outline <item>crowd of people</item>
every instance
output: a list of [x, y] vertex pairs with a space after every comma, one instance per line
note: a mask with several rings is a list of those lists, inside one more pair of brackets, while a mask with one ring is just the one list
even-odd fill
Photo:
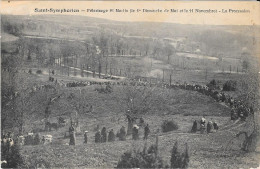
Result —
[[[215, 90], [211, 88], [211, 86], [195, 84], [190, 84], [186, 83], [182, 84], [176, 83], [172, 83], [153, 81], [148, 81], [148, 78], [144, 79], [134, 79], [136, 78], [125, 80], [127, 81], [111, 81], [105, 82], [87, 81], [83, 82], [83, 81], [78, 82], [78, 81], [66, 83], [61, 82], [56, 79], [56, 80], [52, 77], [51, 77], [50, 81], [54, 82], [55, 81], [55, 85], [61, 85], [67, 87], [81, 87], [93, 85], [97, 85], [106, 86], [103, 91], [101, 87], [101, 89], [97, 89], [95, 90], [107, 93], [106, 91], [112, 92], [112, 87], [119, 86], [128, 86], [126, 85], [135, 86], [143, 86], [152, 87], [169, 88], [167, 89], [176, 88], [180, 88], [182, 89], [196, 91], [211, 97], [216, 100], [216, 101], [225, 103], [225, 104], [231, 108], [231, 120], [237, 120], [239, 117], [242, 121], [246, 119], [250, 113], [254, 113], [253, 107], [252, 106], [247, 104], [241, 100], [233, 98], [233, 97], [223, 92], [219, 92], [219, 90]], [[50, 85], [48, 84], [46, 85], [34, 86], [32, 90], [33, 91], [44, 89], [50, 89], [54, 88]]]
[[207, 122], [207, 125], [206, 122], [207, 121], [205, 117], [203, 116], [199, 122], [196, 121], [196, 119], [193, 123], [193, 125], [191, 131], [192, 133], [196, 133], [197, 131], [201, 131], [199, 132], [203, 134], [204, 132], [205, 134], [205, 130], [207, 133], [212, 133], [218, 131], [219, 127], [217, 123], [218, 122], [212, 121], [211, 120]]
[[239, 118], [244, 121], [248, 115], [253, 112], [253, 107], [249, 105], [248, 105], [241, 100], [233, 98], [233, 97], [228, 94], [218, 91], [220, 90], [215, 90], [210, 87], [206, 86], [208, 85], [190, 84], [186, 83], [182, 84], [176, 83], [171, 84], [162, 82], [160, 83], [148, 82], [146, 81], [136, 80], [133, 79], [128, 81], [100, 82], [91, 81], [85, 82], [75, 82], [69, 83], [65, 86], [70, 87], [79, 87], [93, 85], [99, 85], [104, 86], [102, 85], [109, 86], [104, 89], [110, 88], [109, 89], [111, 92], [112, 87], [119, 86], [128, 86], [126, 85], [135, 86], [140, 86], [157, 87], [171, 89], [178, 88], [186, 90], [196, 91], [203, 94], [211, 97], [217, 101], [218, 102], [222, 102], [224, 103], [232, 109], [231, 112], [231, 120], [235, 120]]
[[112, 128], [108, 133], [107, 135], [107, 132], [106, 127], [103, 127], [101, 131], [99, 129], [95, 134], [95, 143], [100, 143], [111, 142], [115, 141], [115, 134]]
[[[124, 126], [122, 126], [119, 131], [115, 134], [113, 129], [112, 129], [107, 133], [106, 127], [103, 127], [101, 131], [99, 129], [95, 134], [95, 143], [99, 143], [112, 142], [116, 140], [116, 137], [118, 137], [118, 140], [121, 141], [125, 141], [126, 139], [127, 134], [126, 130]], [[132, 139], [134, 140], [138, 140], [139, 138], [139, 126], [135, 124], [132, 129]], [[148, 139], [148, 136], [150, 132], [149, 125], [147, 124], [144, 128], [144, 135], [143, 139], [146, 140]], [[84, 143], [87, 143], [87, 135], [88, 131], [85, 131], [84, 138]]]
[[2, 134], [1, 141], [1, 146], [9, 148], [13, 146], [14, 144], [13, 136], [11, 132], [6, 133], [8, 134]]

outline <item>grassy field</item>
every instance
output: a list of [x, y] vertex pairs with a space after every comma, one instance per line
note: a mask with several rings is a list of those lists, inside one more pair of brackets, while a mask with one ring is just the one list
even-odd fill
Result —
[[[86, 64], [97, 71], [98, 67], [93, 62], [92, 52], [85, 49], [87, 43], [97, 45], [92, 38], [99, 37], [100, 32], [106, 27], [104, 36], [111, 35], [108, 46], [121, 45], [123, 50], [129, 53], [129, 49], [134, 51], [136, 56], [110, 57], [102, 59], [102, 73], [106, 73], [104, 65], [108, 63], [108, 72], [113, 71], [112, 75], [119, 75], [132, 78], [136, 76], [152, 77], [159, 81], [170, 82], [170, 74], [172, 83], [181, 83], [206, 84], [214, 78], [219, 86], [228, 80], [234, 80], [239, 81], [243, 75], [240, 57], [244, 51], [251, 51], [255, 48], [251, 39], [258, 26], [249, 31], [249, 27], [219, 26], [206, 26], [167, 24], [158, 30], [158, 23], [128, 23], [94, 18], [71, 16], [58, 16], [51, 15], [34, 17], [20, 16], [3, 16], [2, 21], [4, 35], [2, 49], [6, 53], [3, 62], [12, 65], [16, 73], [11, 73], [7, 70], [1, 72], [2, 92], [9, 93], [5, 88], [13, 88], [16, 99], [7, 99], [3, 111], [10, 122], [5, 126], [5, 130], [12, 130], [13, 115], [17, 116], [21, 115], [24, 121], [24, 133], [41, 131], [40, 135], [51, 134], [54, 142], [50, 145], [21, 146], [21, 152], [27, 168], [35, 168], [37, 164], [42, 163], [49, 168], [98, 168], [110, 168], [115, 167], [122, 154], [129, 150], [138, 149], [144, 147], [143, 134], [144, 127], [140, 127], [140, 140], [134, 142], [129, 135], [125, 141], [116, 140], [112, 143], [104, 143], [98, 144], [94, 143], [95, 126], [106, 127], [108, 132], [111, 128], [116, 132], [123, 126], [127, 126], [125, 114], [127, 107], [126, 101], [128, 88], [120, 86], [113, 86], [113, 93], [99, 93], [94, 89], [102, 87], [98, 85], [68, 88], [63, 85], [57, 86], [53, 89], [43, 89], [34, 91], [35, 86], [50, 85], [54, 86], [54, 82], [49, 82], [49, 69], [55, 69], [54, 80], [58, 79], [59, 84], [65, 84], [70, 82], [89, 81], [103, 82], [111, 80], [88, 77], [80, 77], [80, 71], [73, 77], [74, 70], [70, 68], [69, 77], [66, 67], [62, 72], [60, 67], [53, 66], [54, 60], [61, 56], [65, 65], [79, 67]], [[171, 149], [176, 140], [180, 146], [180, 151], [184, 151], [184, 144], [188, 143], [190, 155], [189, 168], [256, 168], [259, 160], [259, 154], [241, 152], [240, 147], [243, 138], [236, 139], [232, 142], [229, 141], [240, 131], [252, 130], [250, 123], [234, 122], [230, 120], [230, 108], [223, 104], [217, 102], [212, 98], [197, 92], [178, 89], [171, 89], [153, 88], [150, 110], [142, 115], [145, 121], [150, 127], [151, 133], [148, 140], [148, 145], [155, 143], [157, 131], [159, 128], [159, 153], [165, 162], [169, 164]], [[61, 116], [68, 120], [77, 110], [81, 131], [77, 136], [75, 146], [68, 146], [69, 140], [63, 136], [69, 129], [69, 124], [55, 131], [43, 132], [44, 126], [45, 111], [49, 100], [57, 96], [61, 96], [50, 105], [50, 122], [57, 122], [57, 118]], [[200, 43], [201, 52], [179, 52], [175, 51], [168, 57], [164, 46], [160, 46], [165, 38], [174, 38], [180, 36], [188, 40], [184, 45], [188, 48], [192, 47], [192, 41]], [[208, 120], [216, 121], [220, 128], [219, 132], [208, 134], [190, 133], [193, 121], [198, 120], [203, 116]], [[172, 120], [179, 125], [178, 130], [165, 133], [161, 132], [161, 125], [164, 120]], [[147, 50], [145, 37], [161, 39], [155, 43], [147, 43]], [[88, 129], [88, 144], [83, 144], [83, 132]], [[69, 58], [77, 54], [77, 63], [70, 63]], [[9, 60], [13, 56], [21, 59], [22, 63]], [[8, 28], [12, 24], [20, 31], [14, 32]], [[17, 45], [22, 45], [21, 51], [16, 54]], [[223, 53], [223, 60], [215, 58]], [[88, 112], [90, 105], [94, 108], [93, 112]], [[43, 74], [36, 74], [36, 70], [42, 70]], [[236, 96], [238, 92], [229, 92], [232, 96]], [[26, 73], [32, 68], [33, 74]], [[206, 51], [210, 58], [203, 55]], [[223, 34], [223, 38], [219, 38], [218, 34]], [[239, 34], [225, 33], [231, 31]], [[15, 128], [16, 135], [18, 124]], [[241, 35], [245, 33], [249, 37]], [[59, 21], [54, 23], [53, 19]], [[157, 48], [161, 48], [157, 53]], [[141, 57], [137, 56], [141, 52]], [[31, 55], [31, 60], [27, 57]]]
[[[256, 167], [259, 155], [255, 154], [245, 154], [241, 152], [239, 146], [242, 142], [235, 139], [234, 143], [225, 150], [228, 142], [237, 132], [244, 128], [245, 124], [241, 123], [233, 124], [229, 117], [230, 109], [224, 105], [217, 102], [211, 98], [196, 92], [177, 89], [164, 89], [156, 88], [153, 98], [151, 111], [143, 116], [145, 120], [149, 125], [151, 130], [151, 134], [148, 140], [148, 145], [155, 143], [155, 137], [157, 129], [161, 129], [162, 121], [171, 119], [177, 123], [179, 127], [178, 130], [166, 133], [159, 132], [159, 148], [160, 154], [165, 162], [169, 163], [170, 157], [170, 151], [175, 141], [179, 141], [180, 151], [183, 151], [184, 143], [188, 142], [190, 155], [190, 168], [243, 168]], [[70, 113], [76, 109], [72, 106], [77, 102], [82, 105], [86, 104], [93, 105], [94, 113], [79, 112], [79, 120], [82, 132], [76, 138], [76, 146], [68, 146], [69, 140], [63, 138], [65, 131], [68, 131], [68, 125], [55, 131], [47, 132], [40, 132], [41, 135], [50, 134], [54, 136], [53, 145], [22, 146], [22, 154], [28, 166], [35, 166], [36, 163], [43, 163], [48, 167], [54, 168], [61, 167], [71, 168], [100, 167], [115, 167], [122, 154], [126, 151], [141, 148], [145, 145], [143, 140], [133, 141], [129, 135], [126, 141], [116, 141], [112, 143], [104, 143], [98, 144], [94, 143], [94, 130], [98, 124], [101, 128], [105, 126], [108, 130], [113, 129], [116, 133], [121, 126], [128, 126], [124, 114], [126, 108], [124, 100], [125, 94], [123, 87], [114, 87], [112, 93], [108, 94], [101, 94], [94, 90], [100, 85], [83, 87], [69, 88], [61, 87], [58, 92], [63, 93], [60, 99], [51, 106], [51, 119], [54, 123], [58, 116], [62, 116], [69, 119]], [[38, 104], [33, 106], [38, 108], [32, 113], [36, 114], [28, 120], [25, 127], [27, 132], [37, 129], [44, 129], [44, 124], [43, 122], [45, 105], [44, 96], [49, 92], [37, 91], [32, 98]], [[217, 133], [205, 134], [193, 134], [189, 132], [192, 126], [192, 121], [200, 119], [204, 114], [207, 120], [211, 120], [215, 121], [220, 125], [220, 129]], [[31, 77], [40, 83], [47, 83], [47, 76], [41, 75], [31, 75]], [[88, 137], [89, 139], [88, 144], [83, 144], [83, 131], [89, 130]], [[141, 126], [140, 131], [140, 137], [143, 138], [143, 129]], [[76, 80], [73, 77], [66, 80]], [[71, 95], [73, 95], [73, 100], [70, 100]]]
[[[229, 128], [226, 130], [220, 130], [216, 133], [208, 134], [193, 134], [186, 132], [190, 126], [191, 117], [185, 117], [178, 115], [180, 116], [173, 116], [178, 122], [182, 119], [181, 124], [184, 124], [179, 131], [171, 132], [165, 134], [159, 133], [159, 152], [165, 162], [169, 164], [170, 156], [170, 151], [175, 141], [178, 141], [180, 146], [180, 151], [183, 151], [185, 142], [189, 144], [190, 160], [189, 168], [244, 168], [257, 167], [257, 162], [259, 158], [259, 154], [248, 153], [246, 154], [239, 149], [239, 144], [242, 142], [236, 141], [229, 149], [225, 150], [227, 144], [227, 140], [230, 140], [239, 129]], [[46, 166], [53, 167], [68, 167], [66, 168], [91, 167], [108, 168], [115, 167], [122, 154], [129, 150], [138, 149], [144, 146], [144, 140], [133, 141], [129, 138], [125, 141], [116, 141], [112, 143], [105, 143], [97, 144], [93, 142], [93, 135], [90, 135], [90, 140], [88, 144], [82, 144], [83, 138], [81, 136], [77, 137], [77, 145], [73, 146], [63, 145], [59, 143], [54, 143], [53, 145], [25, 146], [23, 147], [22, 151], [28, 164], [34, 164], [36, 161], [45, 163]], [[147, 141], [148, 145], [155, 143], [155, 138], [153, 130], [151, 136]], [[229, 120], [226, 118], [219, 118], [213, 117], [222, 122]], [[68, 142], [68, 140], [63, 140], [63, 143]], [[155, 123], [150, 125], [154, 127]]]

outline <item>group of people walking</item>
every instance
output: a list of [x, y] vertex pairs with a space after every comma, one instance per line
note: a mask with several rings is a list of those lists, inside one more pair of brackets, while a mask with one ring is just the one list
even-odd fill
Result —
[[[101, 131], [99, 129], [95, 134], [95, 143], [99, 143], [112, 142], [116, 140], [116, 137], [118, 137], [118, 140], [121, 141], [125, 141], [126, 139], [127, 134], [126, 130], [124, 126], [122, 126], [119, 131], [115, 134], [113, 129], [110, 130], [107, 135], [107, 131], [106, 127], [103, 127]], [[134, 140], [138, 140], [139, 138], [139, 127], [137, 125], [133, 125], [132, 132], [132, 139]], [[148, 139], [148, 136], [150, 133], [149, 125], [147, 124], [144, 128], [144, 135], [143, 139], [145, 140]], [[84, 143], [87, 143], [87, 132], [85, 132], [84, 137]]]

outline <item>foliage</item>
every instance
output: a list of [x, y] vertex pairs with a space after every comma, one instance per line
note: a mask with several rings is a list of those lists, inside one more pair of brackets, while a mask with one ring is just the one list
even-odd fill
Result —
[[211, 80], [207, 85], [207, 87], [209, 87], [211, 89], [216, 89], [217, 88], [217, 84], [215, 79]]
[[18, 168], [18, 167], [23, 165], [24, 163], [24, 161], [20, 153], [20, 147], [18, 145], [14, 144], [13, 146], [9, 147], [9, 145], [3, 145], [2, 143], [1, 148], [1, 161], [6, 160], [7, 162], [6, 164], [2, 164], [1, 167], [4, 168]]
[[156, 145], [151, 145], [153, 146], [149, 147], [148, 151], [146, 151], [146, 147], [144, 147], [143, 151], [138, 150], [134, 151], [129, 151], [124, 153], [118, 163], [116, 168], [164, 168], [165, 166], [163, 163], [162, 159], [158, 155]]
[[16, 36], [17, 36], [21, 35], [23, 28], [24, 30], [24, 26], [23, 24], [11, 23], [9, 21], [5, 20], [1, 22], [2, 24], [1, 26], [4, 32], [7, 32]]
[[223, 85], [223, 91], [235, 91], [236, 90], [237, 82], [235, 81], [230, 80], [226, 81]]
[[38, 74], [42, 74], [42, 70], [37, 70], [36, 73]]
[[179, 129], [178, 128], [178, 124], [176, 122], [172, 121], [165, 120], [162, 125], [161, 124], [162, 130], [163, 132], [167, 132], [171, 131]]
[[186, 168], [188, 167], [189, 159], [188, 148], [186, 143], [186, 148], [184, 153], [182, 153], [182, 154], [178, 152], [178, 142], [176, 141], [172, 149], [171, 160], [170, 159], [171, 164], [171, 168]]
[[216, 82], [214, 78], [213, 80], [211, 80], [209, 84], [211, 85], [216, 86]]

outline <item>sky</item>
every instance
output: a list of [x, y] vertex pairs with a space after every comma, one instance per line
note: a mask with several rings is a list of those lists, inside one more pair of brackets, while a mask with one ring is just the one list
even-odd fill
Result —
[[[35, 8], [42, 9], [51, 9], [49, 8], [58, 9], [79, 9], [80, 13], [54, 13], [57, 15], [79, 15], [95, 17], [120, 21], [130, 21], [167, 22], [185, 24], [198, 24], [221, 25], [260, 25], [260, 3], [255, 1], [196, 1], [198, 2], [192, 1], [11, 1], [10, 3], [7, 1], [1, 1], [1, 14], [22, 15], [41, 15], [54, 14], [49, 12], [45, 13], [34, 12]], [[99, 9], [103, 10], [118, 9], [127, 9], [129, 12], [131, 8], [135, 10], [140, 9], [161, 9], [162, 11], [174, 9], [178, 10], [178, 13], [164, 12], [159, 13], [157, 12], [150, 12], [146, 13], [142, 12], [136, 12], [132, 13], [128, 12], [123, 13], [113, 12], [102, 13], [92, 12], [86, 12], [87, 9]], [[208, 9], [219, 11], [217, 14], [213, 13], [180, 13], [184, 9], [188, 10], [193, 9], [209, 10]], [[224, 13], [221, 11], [225, 10], [229, 11], [229, 9], [234, 10], [249, 10], [250, 13]]]

